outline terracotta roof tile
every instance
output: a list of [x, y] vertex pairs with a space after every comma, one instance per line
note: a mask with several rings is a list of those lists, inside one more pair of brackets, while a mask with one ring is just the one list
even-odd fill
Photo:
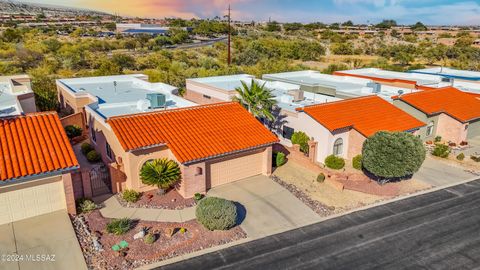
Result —
[[480, 118], [480, 99], [471, 94], [463, 92], [453, 87], [448, 87], [408, 94], [395, 97], [394, 99], [402, 100], [421, 111], [429, 115], [441, 113], [445, 113], [462, 122], [466, 122]]
[[52, 112], [37, 113], [19, 116], [0, 118], [0, 181], [8, 180], [50, 172], [71, 168], [78, 167], [78, 162], [73, 152], [72, 148], [56, 113]]
[[413, 117], [381, 98], [376, 96], [363, 97], [309, 106], [302, 109], [302, 110], [332, 132], [339, 129], [352, 127], [365, 136], [368, 137], [379, 131], [406, 131], [415, 129], [423, 126], [426, 124]]
[[163, 144], [168, 146], [179, 162], [184, 163], [238, 151], [275, 143], [278, 139], [240, 105], [233, 102], [229, 102], [200, 106], [124, 116], [112, 117], [108, 121], [125, 151], [133, 150]]

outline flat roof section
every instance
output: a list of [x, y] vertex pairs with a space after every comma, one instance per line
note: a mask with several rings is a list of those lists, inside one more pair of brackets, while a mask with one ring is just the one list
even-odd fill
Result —
[[56, 80], [56, 81], [77, 96], [88, 95], [97, 102], [87, 105], [105, 119], [114, 116], [143, 112], [148, 111], [152, 111], [152, 109], [145, 109], [145, 103], [148, 103], [147, 98], [147, 94], [158, 93], [166, 95], [166, 109], [186, 107], [197, 105], [193, 103], [173, 94], [177, 89], [176, 87], [162, 83], [152, 83], [145, 81], [147, 77], [141, 74], [125, 75], [67, 79]]
[[450, 78], [458, 79], [475, 81], [480, 82], [480, 72], [476, 71], [462, 70], [455, 69], [444, 67], [435, 67], [433, 68], [428, 68], [409, 71], [411, 73], [424, 74], [437, 75]]

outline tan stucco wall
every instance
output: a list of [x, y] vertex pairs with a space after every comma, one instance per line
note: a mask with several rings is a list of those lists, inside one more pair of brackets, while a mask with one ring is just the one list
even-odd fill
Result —
[[230, 101], [228, 100], [222, 100], [214, 97], [208, 98], [203, 95], [205, 94], [200, 93], [190, 89], [186, 89], [186, 91], [183, 97], [184, 98], [188, 100], [196, 103], [202, 105], [217, 103], [221, 102]]
[[467, 130], [466, 128], [467, 124], [462, 123], [447, 115], [443, 113], [437, 117], [437, 121], [436, 134], [437, 136], [441, 136], [443, 141], [452, 142], [458, 144], [463, 141], [467, 141]]
[[[236, 91], [228, 91], [208, 85], [197, 82], [190, 80], [186, 80], [186, 92], [184, 96], [187, 99], [198, 104], [209, 104], [218, 102], [231, 101], [234, 96], [236, 95]], [[203, 94], [211, 97], [210, 99], [203, 96]]]
[[74, 113], [82, 112], [85, 106], [94, 102], [96, 102], [86, 94], [82, 96], [76, 96], [69, 90], [65, 88], [61, 84], [57, 83], [58, 101], [59, 99], [60, 105], [63, 108], [71, 107], [73, 109]]
[[348, 148], [347, 159], [351, 159], [357, 155], [361, 154], [362, 152], [363, 144], [366, 139], [366, 137], [361, 134], [356, 130], [355, 129], [351, 129], [348, 133], [349, 134], [348, 139], [348, 143], [349, 147]]

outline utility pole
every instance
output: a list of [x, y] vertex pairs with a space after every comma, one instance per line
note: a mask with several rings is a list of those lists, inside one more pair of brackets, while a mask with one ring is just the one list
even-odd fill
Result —
[[228, 10], [228, 66], [232, 65], [231, 64], [231, 8], [229, 3]]

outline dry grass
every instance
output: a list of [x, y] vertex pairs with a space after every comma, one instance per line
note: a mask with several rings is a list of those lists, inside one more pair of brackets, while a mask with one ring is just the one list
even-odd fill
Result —
[[347, 190], [341, 191], [338, 190], [326, 183], [320, 183], [316, 182], [317, 173], [307, 169], [301, 165], [292, 161], [290, 161], [286, 164], [278, 169], [273, 173], [286, 182], [294, 185], [309, 195], [313, 199], [318, 201], [326, 205], [337, 208], [350, 209], [373, 203], [386, 197], [384, 197], [366, 194], [359, 192]]

